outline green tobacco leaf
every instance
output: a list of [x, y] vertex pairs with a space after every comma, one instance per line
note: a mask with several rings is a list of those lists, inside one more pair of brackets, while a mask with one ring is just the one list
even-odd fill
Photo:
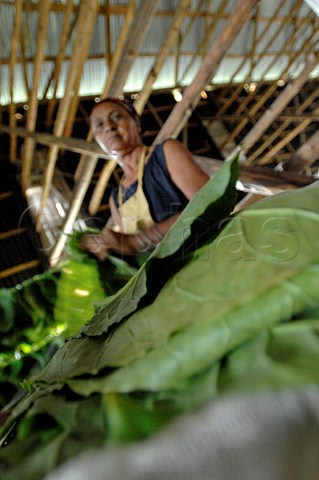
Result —
[[[230, 315], [236, 317], [238, 309], [243, 308], [249, 324], [254, 324], [255, 308], [271, 290], [278, 286], [284, 289], [279, 295], [284, 295], [279, 313], [284, 315], [285, 300], [294, 301], [289, 292], [294, 292], [292, 283], [283, 283], [298, 273], [303, 274], [303, 268], [319, 261], [319, 213], [297, 208], [302, 202], [301, 197], [307, 197], [307, 203], [314, 208], [318, 208], [319, 183], [316, 188], [298, 190], [289, 203], [289, 208], [269, 208], [270, 202], [264, 202], [265, 209], [248, 209], [237, 216], [228, 224], [218, 238], [208, 245], [201, 248], [189, 263], [167, 282], [152, 304], [135, 312], [124, 322], [118, 325], [111, 336], [103, 336], [95, 340], [87, 338], [72, 340], [59, 350], [40, 377], [45, 381], [58, 381], [87, 373], [95, 374], [104, 367], [115, 368], [130, 364], [161, 347], [165, 350], [168, 341], [174, 341], [174, 335], [207, 322], [211, 325], [224, 322], [225, 315]], [[272, 321], [271, 308], [277, 308], [278, 299], [271, 297], [273, 303], [269, 303], [270, 310], [263, 321], [267, 326]], [[302, 291], [302, 285], [295, 292], [299, 295]], [[105, 314], [107, 323], [109, 317], [106, 309]], [[104, 311], [100, 311], [101, 323]], [[262, 321], [258, 328], [263, 328]], [[275, 321], [281, 321], [277, 316]]]
[[142, 395], [138, 396], [121, 395], [113, 393], [104, 396], [104, 403], [107, 414], [107, 439], [109, 443], [125, 443], [148, 437], [175, 416], [179, 413], [174, 404], [170, 404], [166, 401], [156, 402], [149, 397]]
[[9, 289], [1, 288], [0, 291], [0, 312], [1, 312], [0, 331], [2, 333], [6, 333], [11, 329], [14, 324], [15, 313], [14, 304], [14, 298], [12, 294]]
[[[205, 302], [195, 302], [193, 308], [189, 302], [190, 316], [198, 318], [192, 324], [159, 343], [157, 347], [145, 349], [145, 344], [140, 337], [135, 337], [127, 347], [129, 359], [126, 363], [125, 351], [119, 343], [115, 342], [115, 350], [112, 352], [112, 338], [101, 358], [101, 364], [124, 365], [102, 378], [91, 377], [84, 380], [76, 379], [67, 381], [68, 385], [75, 391], [83, 395], [89, 395], [93, 392], [129, 392], [137, 390], [147, 390], [151, 391], [184, 388], [185, 381], [207, 368], [235, 348], [263, 330], [279, 322], [290, 319], [294, 315], [319, 305], [318, 291], [319, 287], [319, 265], [313, 265], [297, 273], [293, 278], [283, 281], [278, 285], [271, 288], [265, 293], [227, 313], [217, 318], [211, 313], [213, 305]], [[130, 355], [129, 347], [136, 351], [137, 346], [145, 351], [134, 358]], [[166, 321], [166, 325], [173, 319], [172, 314]], [[163, 314], [169, 314], [167, 310]]]
[[0, 476], [2, 480], [12, 480], [18, 478], [22, 478], [26, 480], [42, 480], [47, 472], [54, 469], [60, 463], [79, 454], [88, 448], [101, 446], [105, 440], [105, 433], [106, 417], [101, 397], [96, 396], [86, 400], [78, 401], [67, 400], [62, 396], [47, 395], [35, 401], [18, 427], [17, 442], [10, 443], [4, 448], [0, 448]]
[[224, 393], [234, 390], [247, 393], [259, 390], [282, 388], [300, 388], [312, 384], [319, 384], [319, 314], [314, 318], [306, 318], [277, 325], [263, 332], [247, 342], [230, 354], [224, 362], [219, 377], [219, 390]]
[[[238, 172], [238, 152], [233, 157], [229, 159], [196, 195], [190, 202], [162, 241], [141, 267], [135, 276], [131, 278], [123, 288], [113, 296], [100, 303], [100, 308], [90, 322], [79, 332], [88, 335], [99, 335], [107, 331], [110, 326], [119, 322], [128, 315], [135, 311], [140, 301], [148, 293], [148, 277], [153, 261], [156, 265], [152, 273], [156, 277], [154, 283], [159, 285], [159, 273], [167, 270], [167, 266], [172, 264], [171, 256], [181, 249], [179, 256], [180, 262], [185, 252], [182, 248], [187, 240], [187, 249], [196, 248], [198, 244], [213, 238], [219, 232], [223, 225], [223, 221], [231, 212], [235, 206], [236, 192], [235, 185]], [[158, 264], [159, 259], [167, 259], [163, 264]], [[164, 278], [162, 283], [168, 279]]]
[[68, 337], [75, 334], [93, 315], [95, 310], [94, 307], [95, 302], [105, 297], [106, 293], [101, 285], [98, 269], [96, 261], [84, 262], [71, 258], [67, 263], [63, 265], [57, 291], [57, 296], [54, 311], [54, 319], [60, 327], [64, 337]]

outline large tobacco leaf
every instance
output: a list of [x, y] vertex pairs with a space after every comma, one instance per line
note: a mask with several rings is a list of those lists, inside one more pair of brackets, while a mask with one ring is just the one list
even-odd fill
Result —
[[[246, 336], [256, 333], [255, 327], [262, 328], [278, 321], [285, 311], [292, 314], [288, 307], [302, 292], [303, 284], [294, 286], [300, 275], [307, 288], [308, 284], [307, 276], [312, 277], [312, 271], [306, 268], [319, 261], [319, 213], [311, 210], [317, 208], [319, 197], [319, 189], [317, 185], [299, 190], [290, 198], [287, 208], [281, 206], [280, 198], [285, 199], [285, 193], [262, 202], [263, 208], [250, 208], [240, 213], [230, 222], [213, 242], [202, 247], [183, 268], [167, 281], [152, 303], [138, 310], [112, 330], [110, 335], [105, 334], [93, 337], [84, 336], [71, 340], [59, 350], [50, 363], [37, 379], [49, 382], [55, 382], [85, 374], [97, 374], [101, 369], [123, 367], [129, 364], [132, 370], [135, 361], [139, 362], [142, 373], [149, 363], [149, 356], [163, 358], [163, 364], [176, 356], [173, 347], [180, 337], [196, 334], [196, 329], [218, 330], [224, 326], [226, 339], [232, 334], [231, 329], [225, 327], [227, 316], [237, 318], [241, 329], [245, 321], [249, 327]], [[107, 326], [109, 321], [109, 309], [99, 311], [99, 324], [105, 316]], [[265, 303], [264, 317], [259, 318], [258, 310]], [[114, 376], [125, 376], [128, 367], [122, 371], [115, 372]], [[280, 310], [279, 317], [274, 315], [275, 308]], [[135, 373], [129, 381], [133, 382], [137, 377]], [[190, 358], [190, 362], [196, 369], [196, 364]], [[190, 335], [187, 329], [195, 329]], [[131, 300], [130, 290], [127, 301]]]
[[[125, 353], [125, 346], [119, 345], [122, 339], [119, 335], [114, 350], [112, 352], [112, 339], [106, 347], [101, 362], [103, 366], [111, 364], [120, 367], [104, 377], [68, 380], [67, 384], [77, 393], [85, 396], [97, 392], [120, 392], [124, 393], [142, 390], [147, 391], [158, 391], [183, 388], [187, 381], [207, 368], [232, 350], [251, 338], [262, 330], [279, 322], [287, 320], [309, 308], [318, 306], [319, 276], [319, 265], [310, 267], [293, 278], [283, 281], [280, 286], [274, 287], [261, 296], [245, 305], [241, 306], [217, 319], [209, 314], [203, 309], [197, 307], [197, 315], [200, 321], [194, 321], [173, 335], [167, 335], [155, 346], [147, 348], [147, 339], [141, 333], [143, 329], [139, 330], [140, 335], [127, 345], [128, 359]], [[189, 313], [194, 316], [194, 309]], [[133, 348], [135, 355], [130, 352]]]

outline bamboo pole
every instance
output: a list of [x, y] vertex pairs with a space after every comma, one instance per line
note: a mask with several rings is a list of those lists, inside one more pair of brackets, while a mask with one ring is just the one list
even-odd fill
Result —
[[[278, 24], [276, 30], [272, 32], [272, 34], [268, 35], [269, 30], [271, 26], [273, 26], [271, 19], [270, 18], [265, 28], [259, 34], [255, 41], [256, 45], [264, 39], [267, 35], [269, 38], [268, 42], [264, 45], [263, 51], [267, 51], [267, 50], [272, 43], [274, 39], [276, 39], [279, 32], [281, 31], [284, 20]], [[220, 95], [220, 100], [224, 99], [231, 89], [233, 84], [237, 82], [235, 82], [236, 77], [244, 66], [247, 60], [245, 56], [235, 70], [232, 75], [231, 79], [223, 89]], [[282, 0], [277, 6], [273, 14], [273, 18], [279, 18], [279, 15], [282, 8], [286, 6], [286, 0]], [[243, 86], [246, 82], [245, 80], [244, 82], [240, 82], [238, 86], [239, 92], [242, 90]], [[227, 111], [228, 105], [227, 106], [223, 111]], [[300, 4], [304, 0], [298, 0]], [[234, 98], [238, 98], [235, 95]]]
[[[101, 97], [102, 98], [109, 96], [109, 92], [113, 81], [115, 73], [119, 67], [119, 65], [122, 60], [123, 51], [125, 44], [128, 40], [131, 25], [134, 17], [135, 9], [135, 0], [130, 0], [124, 22], [118, 39], [116, 48], [114, 54], [112, 58], [111, 65], [109, 69], [109, 75], [102, 92]], [[81, 156], [78, 166], [75, 173], [75, 180], [77, 181], [82, 175], [83, 170], [88, 160], [88, 159], [83, 156]], [[90, 128], [87, 137], [87, 141], [90, 142], [93, 140], [93, 132]], [[92, 211], [99, 206], [94, 203], [91, 206]], [[100, 190], [101, 186], [97, 184], [96, 188]], [[110, 36], [108, 31], [108, 35], [110, 39]]]
[[[135, 10], [135, 2], [130, 2], [127, 19], [127, 28], [123, 31], [123, 35], [120, 46], [117, 50], [112, 60], [111, 67], [111, 71], [101, 98], [107, 95], [118, 97], [121, 94], [134, 61], [139, 53], [142, 44], [157, 8], [159, 0], [151, 2], [143, 0], [140, 5], [138, 14], [134, 17], [133, 13]], [[99, 207], [102, 196], [111, 175], [117, 162], [111, 161], [109, 166], [104, 167], [103, 172], [98, 181], [89, 206], [89, 210], [93, 215]]]
[[[255, 192], [256, 187], [265, 195], [275, 193], [279, 190], [290, 188], [298, 188], [312, 183], [317, 180], [313, 177], [289, 172], [279, 172], [269, 168], [254, 165], [253, 167], [247, 166], [240, 166], [239, 171], [239, 179], [245, 186], [245, 191], [250, 191]], [[29, 132], [25, 129], [16, 127], [15, 131], [18, 135], [23, 137], [32, 136], [35, 142], [45, 145], [51, 145], [57, 142], [61, 148], [85, 154], [90, 158], [94, 157], [101, 158], [101, 157], [108, 158], [98, 145], [78, 138], [72, 138], [56, 137], [51, 134]], [[220, 160], [216, 160], [198, 155], [193, 155], [195, 160], [198, 164], [207, 174], [212, 175], [223, 165], [224, 161]], [[0, 125], [0, 131], [10, 134], [10, 129], [8, 126]], [[14, 193], [12, 192], [6, 192], [4, 198]], [[88, 168], [93, 167], [91, 163]], [[92, 174], [89, 172], [88, 177]], [[77, 181], [77, 185], [81, 183]]]
[[[270, 99], [275, 92], [277, 88], [277, 84], [275, 81], [264, 93], [258, 101], [254, 103], [249, 113], [250, 117], [253, 118], [260, 109], [266, 102], [269, 98]], [[219, 147], [222, 148], [228, 143], [232, 142], [248, 123], [248, 118], [246, 117], [241, 121], [228, 137], [224, 143], [224, 144]], [[286, 75], [296, 59], [297, 53], [295, 52], [291, 57], [289, 62], [281, 74], [282, 76]], [[311, 41], [311, 37], [304, 42], [304, 46]], [[253, 95], [255, 96], [257, 92], [257, 88]]]
[[[43, 60], [44, 62], [46, 40], [49, 14], [50, 8], [50, 0], [41, 0], [39, 4], [37, 42], [37, 46], [34, 64], [32, 88], [30, 93], [29, 104], [26, 126], [29, 132], [34, 131], [36, 125], [38, 106], [38, 94], [42, 70]], [[34, 141], [30, 137], [25, 140], [23, 151], [22, 162], [21, 182], [22, 190], [25, 194], [28, 184], [32, 166], [33, 153], [34, 149]]]
[[52, 268], [58, 265], [60, 260], [67, 241], [67, 237], [71, 232], [81, 207], [84, 197], [86, 193], [92, 177], [97, 162], [99, 157], [97, 156], [90, 156], [87, 168], [83, 171], [81, 179], [77, 184], [75, 190], [74, 188], [73, 196], [66, 220], [63, 226], [61, 234], [51, 253], [50, 258], [50, 264]]
[[[29, 14], [29, 10], [27, 8], [26, 11], [24, 5], [25, 15], [22, 19], [23, 20], [20, 33], [20, 43], [21, 51], [22, 63], [24, 82], [27, 93], [27, 98], [30, 98], [31, 94], [30, 83], [28, 77], [28, 71], [27, 54], [26, 50], [27, 50], [26, 44], [30, 41]], [[27, 5], [30, 6], [30, 0], [27, 0]]]
[[137, 112], [141, 114], [152, 91], [152, 88], [162, 68], [165, 61], [178, 37], [182, 24], [187, 14], [191, 4], [191, 0], [180, 0], [170, 27], [165, 39], [157, 56], [157, 58], [143, 85], [139, 98], [134, 102], [134, 106]]
[[283, 171], [293, 171], [301, 173], [309, 166], [317, 160], [319, 159], [319, 129], [314, 135], [295, 152], [291, 159], [283, 163]]
[[96, 155], [107, 160], [111, 159], [110, 155], [106, 154], [99, 146], [96, 142], [87, 142], [86, 140], [77, 138], [67, 137], [62, 136], [60, 137], [48, 133], [30, 132], [26, 129], [19, 127], [15, 127], [13, 131], [8, 126], [0, 124], [0, 132], [8, 133], [9, 134], [14, 133], [19, 136], [23, 138], [27, 138], [28, 137], [32, 138], [34, 142], [51, 147], [52, 146], [56, 146], [60, 149], [66, 150], [86, 155]]
[[[130, 0], [124, 22], [120, 32], [115, 51], [112, 57], [110, 65], [109, 74], [104, 88], [102, 93], [101, 98], [111, 95], [110, 91], [113, 83], [117, 81], [115, 78], [118, 70], [123, 60], [123, 54], [125, 51], [125, 46], [129, 43], [131, 35], [130, 34], [130, 29], [132, 25], [132, 21], [134, 20], [134, 15], [136, 12], [136, 0]], [[118, 96], [122, 91], [121, 87], [115, 96]], [[125, 79], [126, 82], [126, 76]]]
[[[254, 117], [259, 110], [266, 102], [273, 95], [277, 88], [277, 84], [274, 82], [264, 93], [260, 99], [253, 105], [250, 111], [251, 117]], [[243, 129], [248, 123], [248, 119], [244, 118], [231, 133], [224, 143], [221, 146], [223, 149], [227, 143], [233, 142], [236, 137]], [[291, 67], [297, 56], [297, 52], [294, 52], [289, 61], [281, 73], [281, 77], [285, 76]], [[256, 90], [247, 97], [249, 101], [254, 97], [255, 97], [258, 91], [258, 84]], [[268, 67], [269, 68], [278, 60], [277, 59], [276, 56]], [[311, 36], [305, 41], [303, 46], [307, 45], [311, 40]], [[293, 40], [293, 36], [289, 41], [290, 45]], [[244, 103], [247, 104], [248, 100]], [[261, 71], [260, 73], [261, 77], [262, 75]]]
[[[68, 76], [65, 88], [64, 96], [60, 103], [56, 119], [53, 130], [54, 135], [59, 137], [63, 135], [68, 113], [74, 92], [74, 88], [78, 78], [82, 74], [84, 62], [87, 56], [89, 48], [99, 2], [98, 0], [83, 0], [80, 5], [79, 15], [77, 25], [77, 33], [74, 45], [73, 52], [69, 67]], [[40, 220], [44, 211], [53, 178], [54, 170], [59, 148], [56, 146], [51, 146], [48, 153], [47, 166], [39, 213], [37, 223], [37, 230], [41, 229]]]
[[[261, 117], [250, 131], [243, 139], [241, 142], [242, 150], [244, 152], [248, 151], [259, 139], [267, 129], [294, 97], [298, 94], [305, 83], [308, 79], [311, 72], [317, 66], [319, 59], [319, 54], [314, 55], [312, 54], [301, 73], [293, 82], [289, 83], [283, 91]], [[250, 163], [245, 162], [246, 165]]]
[[[16, 112], [16, 107], [14, 101], [14, 93], [15, 71], [17, 60], [18, 47], [21, 28], [22, 0], [15, 0], [14, 8], [15, 8], [14, 22], [11, 39], [11, 50], [9, 72], [10, 70], [10, 102], [11, 100], [9, 111], [9, 124], [11, 129], [15, 128], [16, 122], [15, 114]], [[17, 136], [13, 133], [10, 137], [10, 162], [15, 163], [17, 159]]]
[[3, 279], [13, 275], [15, 275], [19, 273], [29, 269], [34, 268], [40, 264], [40, 260], [30, 260], [32, 261], [25, 262], [6, 269], [1, 271], [0, 272], [0, 279]]
[[46, 114], [46, 119], [45, 121], [47, 126], [51, 122], [55, 109], [57, 102], [56, 94], [58, 89], [61, 69], [63, 59], [64, 59], [66, 47], [72, 33], [75, 22], [71, 22], [71, 17], [73, 9], [73, 0], [67, 0], [65, 7], [61, 32], [59, 52], [55, 60], [55, 64], [50, 78], [47, 85], [43, 96], [46, 98], [51, 84], [53, 83], [54, 87], [52, 97], [48, 103], [48, 108]]
[[[178, 83], [181, 84], [187, 75], [197, 58], [203, 56], [203, 52], [206, 51], [209, 40], [213, 34], [218, 25], [218, 21], [213, 17], [208, 19], [207, 18], [206, 27], [206, 31], [199, 43], [196, 50], [193, 55], [189, 63], [183, 72], [183, 77], [179, 78]], [[228, 4], [228, 0], [223, 0], [219, 8], [218, 14], [221, 19]]]
[[166, 122], [156, 138], [155, 142], [160, 143], [169, 137], [177, 137], [200, 99], [200, 93], [215, 72], [223, 56], [235, 38], [245, 22], [250, 17], [253, 8], [258, 0], [243, 0], [238, 2], [236, 7], [230, 15], [227, 23], [211, 48], [206, 55], [198, 72], [194, 80], [185, 90], [182, 101], [176, 104]]
[[107, 185], [112, 174], [117, 164], [116, 160], [109, 160], [104, 166], [99, 176], [98, 181], [92, 195], [88, 208], [89, 214], [94, 215], [97, 211], [101, 204], [102, 199]]
[[[270, 162], [273, 157], [299, 134], [311, 123], [312, 123], [312, 119], [308, 119], [302, 122], [285, 136], [281, 141], [277, 142], [277, 144], [265, 155], [256, 163], [259, 165], [264, 165]], [[319, 113], [319, 108], [318, 108], [316, 109], [315, 109], [314, 113]]]
[[[285, 119], [284, 123], [279, 126], [273, 134], [267, 136], [266, 141], [255, 151], [248, 158], [249, 163], [251, 163], [269, 146], [275, 141], [282, 132], [284, 132], [287, 127], [295, 120], [299, 119], [300, 114], [316, 99], [319, 94], [319, 87], [313, 93], [309, 95], [303, 103], [298, 108], [294, 114], [294, 116], [291, 116], [287, 119]], [[316, 120], [316, 116], [315, 112], [311, 112], [311, 114], [307, 115], [304, 119], [300, 118], [301, 121], [308, 119], [314, 121]]]
[[107, 83], [108, 95], [113, 96], [119, 96], [122, 92], [128, 76], [134, 62], [139, 52], [145, 37], [150, 27], [160, 0], [154, 0], [151, 2], [148, 0], [141, 0], [138, 13], [134, 18], [130, 30], [130, 34], [126, 39], [120, 62], [118, 62], [117, 67], [112, 74], [112, 83]]

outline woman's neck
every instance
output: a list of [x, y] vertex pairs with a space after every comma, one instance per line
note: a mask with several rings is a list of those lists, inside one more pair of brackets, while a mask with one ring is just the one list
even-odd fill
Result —
[[127, 186], [133, 183], [137, 179], [138, 173], [138, 168], [141, 157], [144, 147], [143, 145], [139, 145], [127, 155], [121, 158], [121, 167], [124, 173], [122, 181], [123, 185]]

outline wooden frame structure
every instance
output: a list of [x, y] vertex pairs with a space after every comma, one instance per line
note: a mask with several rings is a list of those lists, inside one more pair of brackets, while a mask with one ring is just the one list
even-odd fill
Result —
[[[205, 113], [198, 109], [196, 118], [203, 125], [224, 158], [239, 145], [242, 151], [241, 178], [244, 182], [246, 191], [255, 194], [257, 184], [262, 194], [273, 193], [279, 189], [299, 187], [317, 180], [319, 151], [317, 124], [319, 117], [319, 86], [317, 81], [319, 34], [319, 18], [302, 0], [268, 2], [261, 0], [175, 0], [176, 9], [160, 10], [160, 2], [127, 0], [126, 4], [116, 5], [110, 1], [84, 0], [76, 4], [71, 0], [54, 4], [50, 0], [1, 2], [0, 16], [12, 13], [12, 22], [9, 57], [0, 52], [0, 68], [9, 68], [9, 103], [1, 107], [0, 135], [10, 135], [10, 159], [12, 163], [21, 162], [21, 186], [25, 193], [30, 182], [36, 145], [46, 145], [48, 149], [41, 206], [37, 228], [41, 229], [40, 218], [48, 198], [60, 150], [70, 150], [79, 154], [78, 166], [74, 176], [74, 187], [68, 216], [62, 233], [70, 232], [92, 179], [99, 157], [108, 160], [101, 172], [89, 206], [89, 213], [94, 214], [100, 206], [102, 195], [115, 167], [114, 161], [107, 158], [95, 144], [89, 126], [81, 139], [72, 134], [81, 115], [81, 82], [89, 61], [103, 61], [108, 73], [99, 93], [99, 97], [124, 95], [127, 81], [137, 60], [153, 57], [151, 69], [144, 75], [143, 85], [133, 94], [134, 104], [139, 113], [150, 112], [158, 126], [155, 142], [180, 135], [186, 143], [189, 138], [190, 119], [199, 104], [207, 98]], [[163, 121], [161, 107], [153, 104], [152, 97], [154, 86], [168, 60], [173, 60], [174, 86], [183, 92], [183, 100], [174, 106]], [[15, 100], [15, 87], [19, 71], [28, 96], [23, 128], [18, 125], [19, 107]], [[52, 23], [61, 17], [57, 54], [52, 58], [46, 50], [52, 30]], [[167, 28], [154, 52], [147, 42], [160, 19], [166, 19]], [[227, 61], [235, 65], [225, 84], [215, 82], [215, 76]], [[97, 28], [104, 31], [105, 47], [103, 53], [95, 49]], [[211, 172], [220, 164], [213, 159], [201, 159], [201, 164]], [[68, 65], [61, 99], [58, 95], [58, 89], [62, 81], [62, 68], [65, 61]], [[52, 263], [58, 258], [64, 240], [59, 239], [51, 255]], [[31, 34], [30, 25], [33, 20], [37, 26], [36, 36]], [[277, 74], [269, 80], [267, 74], [276, 66]], [[242, 34], [249, 37], [248, 46], [243, 44]], [[24, 138], [23, 149], [18, 147], [18, 138]], [[45, 69], [50, 62], [54, 67], [45, 75]], [[287, 40], [278, 48], [284, 34]], [[186, 81], [192, 70], [192, 80]], [[266, 15], [267, 7], [272, 13]]]

